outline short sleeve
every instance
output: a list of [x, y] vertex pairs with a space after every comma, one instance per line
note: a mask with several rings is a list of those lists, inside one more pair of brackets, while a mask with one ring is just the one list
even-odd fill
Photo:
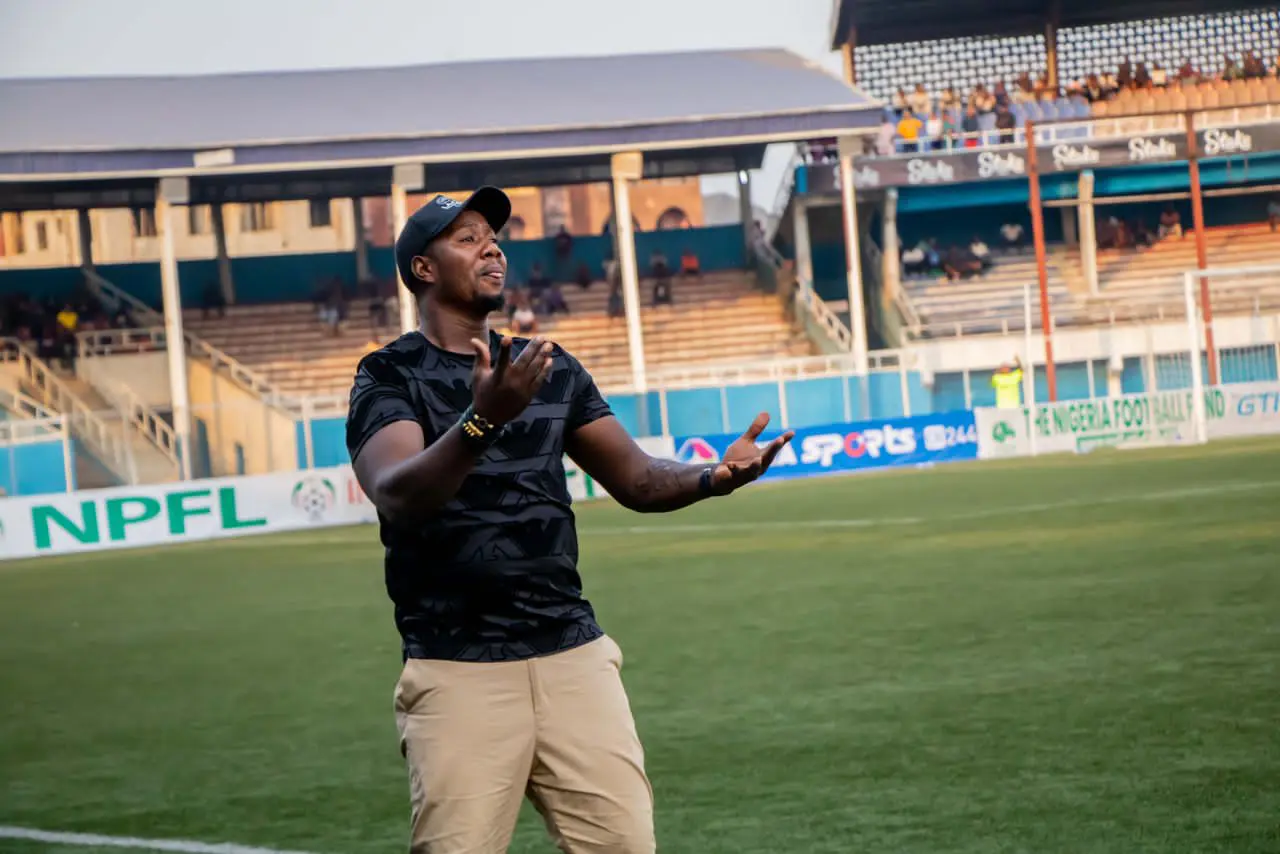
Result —
[[366, 443], [380, 430], [396, 421], [419, 420], [412, 404], [406, 377], [393, 366], [388, 364], [375, 352], [362, 359], [357, 370], [350, 397], [346, 428], [346, 442], [350, 457], [354, 461]]
[[599, 419], [613, 414], [589, 372], [573, 357], [565, 353], [573, 374], [572, 378], [573, 396], [571, 400], [566, 427], [570, 433]]

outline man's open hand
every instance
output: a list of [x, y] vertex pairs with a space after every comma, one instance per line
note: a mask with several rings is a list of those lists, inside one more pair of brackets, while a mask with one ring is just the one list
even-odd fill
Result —
[[503, 425], [517, 417], [524, 411], [551, 372], [553, 344], [539, 337], [532, 338], [514, 362], [511, 358], [512, 340], [504, 335], [500, 344], [496, 362], [490, 367], [489, 347], [478, 339], [471, 339], [471, 344], [476, 353], [476, 360], [473, 372], [473, 402], [476, 414], [496, 425]]
[[756, 441], [771, 421], [768, 413], [762, 412], [754, 420], [748, 429], [726, 449], [721, 461], [715, 468], [712, 475], [712, 489], [716, 494], [725, 495], [757, 479], [766, 472], [779, 452], [794, 436], [794, 431], [788, 431], [774, 439], [762, 448], [757, 446]]

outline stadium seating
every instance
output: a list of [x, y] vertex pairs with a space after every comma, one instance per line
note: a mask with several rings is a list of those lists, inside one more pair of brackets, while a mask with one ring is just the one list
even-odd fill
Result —
[[[920, 334], [939, 337], [993, 333], [1022, 328], [1024, 312], [1024, 285], [1029, 282], [1038, 286], [1035, 254], [998, 256], [994, 266], [983, 275], [954, 283], [936, 278], [904, 280], [903, 286], [921, 322]], [[1050, 255], [1049, 295], [1057, 317], [1074, 318], [1078, 311], [1078, 303], [1068, 284], [1064, 263], [1065, 253], [1057, 247]]]
[[[1050, 247], [1049, 293], [1056, 326], [1066, 326], [1185, 316], [1182, 273], [1197, 266], [1194, 234], [1188, 232], [1184, 239], [1168, 238], [1147, 249], [1098, 250], [1099, 295], [1089, 295], [1077, 254], [1062, 247]], [[1023, 283], [1038, 282], [1033, 255], [1003, 257], [988, 274], [961, 282], [940, 282], [936, 279], [904, 280], [904, 288], [920, 323], [917, 336], [938, 337], [996, 333], [1023, 328]], [[1252, 267], [1274, 265], [1280, 257], [1280, 237], [1265, 224], [1207, 229], [1208, 259], [1210, 266]], [[1274, 272], [1212, 279], [1214, 313], [1221, 315], [1280, 310], [1280, 268]]]
[[1121, 90], [1112, 100], [1096, 102], [1093, 106], [1093, 116], [1098, 117], [1121, 117], [1190, 109], [1197, 110], [1230, 109], [1269, 104], [1280, 104], [1280, 78], [1229, 81], [1221, 80], [1206, 81], [1193, 86], [1182, 87], [1177, 85], [1146, 90]]
[[[674, 306], [650, 306], [650, 282], [641, 285], [643, 331], [647, 362], [652, 372], [667, 367], [718, 362], [755, 361], [811, 353], [811, 343], [802, 335], [795, 334], [781, 316], [777, 297], [754, 290], [743, 272], [707, 273], [700, 279], [676, 279], [673, 284]], [[186, 322], [194, 332], [248, 366], [265, 374], [282, 392], [294, 395], [345, 394], [360, 356], [369, 349], [373, 335], [366, 301], [355, 301], [339, 335], [334, 336], [320, 324], [314, 305], [297, 303], [229, 307], [225, 318], [203, 318], [200, 310], [187, 311]], [[540, 319], [542, 331], [577, 356], [596, 376], [601, 385], [624, 383], [629, 377], [626, 320], [608, 318], [605, 310], [608, 296], [604, 284], [597, 282], [587, 291], [568, 285], [563, 290], [573, 314]], [[394, 332], [384, 327], [377, 335], [379, 342], [388, 339]], [[499, 329], [506, 318], [495, 315], [494, 327]]]
[[[1164, 310], [1176, 316], [1184, 315], [1182, 273], [1197, 266], [1194, 234], [1188, 232], [1183, 239], [1167, 238], [1148, 249], [1100, 250], [1098, 254], [1099, 296], [1088, 300], [1089, 312], [1100, 320], [1132, 316], [1149, 317]], [[1265, 224], [1206, 229], [1206, 238], [1209, 266], [1254, 267], [1276, 264], [1280, 257], [1280, 237]], [[1276, 273], [1212, 279], [1215, 309], [1218, 314], [1237, 313], [1280, 308], [1280, 272], [1279, 268]]]

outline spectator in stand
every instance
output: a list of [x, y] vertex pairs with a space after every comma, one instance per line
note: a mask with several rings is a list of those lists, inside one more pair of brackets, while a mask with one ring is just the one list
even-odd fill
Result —
[[1169, 81], [1167, 72], [1159, 62], [1153, 62], [1150, 73], [1151, 83], [1154, 87], [1163, 88], [1167, 86]]
[[655, 249], [651, 254], [649, 261], [650, 270], [650, 274], [656, 278], [664, 276], [670, 277], [670, 267], [667, 259], [664, 253], [659, 249]]
[[957, 116], [954, 111], [949, 110], [942, 113], [941, 126], [941, 132], [942, 146], [949, 149], [958, 146], [959, 125]]
[[1263, 62], [1251, 51], [1246, 51], [1243, 58], [1243, 74], [1246, 79], [1260, 79], [1267, 76], [1267, 70]]
[[1130, 89], [1133, 82], [1133, 67], [1130, 60], [1127, 56], [1119, 66], [1116, 75], [1116, 86], [1120, 89]]
[[967, 147], [976, 147], [979, 141], [977, 135], [980, 130], [980, 126], [977, 109], [972, 102], [967, 107], [961, 125], [961, 130], [964, 135], [964, 145]]
[[563, 224], [559, 228], [555, 237], [554, 241], [556, 280], [567, 280], [570, 275], [572, 257], [573, 239]]
[[894, 154], [894, 140], [897, 133], [895, 124], [891, 116], [887, 112], [880, 127], [875, 146], [877, 155], [888, 156]]
[[1179, 70], [1178, 77], [1184, 87], [1197, 84], [1200, 80], [1200, 76], [1190, 61], [1185, 61]]
[[996, 110], [995, 126], [1000, 132], [1000, 142], [1003, 144], [1012, 144], [1015, 140], [1016, 119], [1007, 105], [1002, 105]]
[[1139, 216], [1134, 223], [1131, 229], [1135, 247], [1140, 249], [1149, 248], [1155, 244], [1157, 240], [1156, 234], [1148, 227], [1144, 219]]
[[609, 318], [619, 318], [624, 316], [625, 312], [624, 302], [621, 285], [619, 281], [612, 281], [610, 288], [610, 292], [608, 297], [607, 312]]
[[522, 289], [516, 293], [514, 310], [511, 315], [511, 329], [518, 336], [527, 337], [537, 333], [538, 327], [538, 321], [532, 306], [529, 292]]
[[528, 288], [531, 294], [532, 298], [536, 300], [541, 294], [545, 290], [551, 285], [551, 279], [543, 270], [541, 263], [535, 261], [532, 266], [528, 282]]
[[979, 262], [981, 271], [986, 271], [992, 264], [989, 247], [980, 236], [974, 235], [969, 246], [969, 251], [974, 258]]
[[341, 323], [345, 319], [347, 311], [346, 300], [342, 280], [334, 276], [327, 289], [323, 305], [321, 320], [328, 326], [335, 337], [341, 333]]
[[997, 112], [1002, 108], [1007, 109], [1011, 107], [1012, 103], [1010, 95], [1004, 83], [1001, 81], [995, 84], [993, 95]]
[[918, 116], [927, 116], [931, 110], [932, 100], [927, 92], [923, 83], [916, 85], [915, 89], [908, 97], [908, 105], [914, 114]]
[[948, 280], [955, 281], [979, 274], [982, 270], [982, 263], [969, 251], [953, 244], [949, 249], [943, 263], [943, 269]]
[[904, 113], [897, 126], [898, 136], [902, 139], [905, 151], [919, 151], [919, 139], [923, 124], [915, 115], [912, 109], [908, 108]]
[[925, 123], [925, 135], [928, 141], [929, 147], [933, 149], [939, 149], [943, 147], [943, 123], [941, 118], [936, 110], [930, 112]]
[[938, 108], [944, 112], [953, 111], [958, 111], [963, 105], [954, 87], [948, 86], [944, 90], [939, 99]]
[[1168, 237], [1175, 237], [1181, 239], [1183, 236], [1183, 229], [1180, 220], [1180, 215], [1173, 204], [1167, 204], [1160, 217], [1158, 229], [1160, 239]]
[[980, 114], [985, 114], [993, 112], [996, 107], [996, 99], [995, 95], [988, 91], [983, 84], [979, 83], [975, 88], [970, 98], [970, 104], [975, 107], [976, 111]]
[[1280, 224], [1280, 196], [1273, 196], [1268, 203], [1267, 210], [1268, 220], [1272, 232], [1276, 232], [1278, 224]]
[[1241, 67], [1229, 56], [1224, 56], [1224, 67], [1221, 75], [1222, 79], [1230, 82], [1244, 78], [1244, 73]]
[[1138, 62], [1134, 75], [1134, 87], [1140, 89], [1149, 89], [1153, 86], [1151, 76], [1144, 62]]
[[[1009, 102], [1013, 104], [1025, 104], [1033, 102], [1037, 100], [1035, 90], [1028, 74], [1024, 71], [1015, 82], [1014, 91], [1008, 95]], [[1003, 88], [1003, 83], [998, 84], [998, 90]]]
[[895, 115], [899, 116], [907, 110], [909, 106], [908, 99], [904, 89], [900, 87], [893, 96], [891, 100], [892, 109]]
[[681, 256], [680, 269], [681, 275], [685, 277], [700, 277], [700, 263], [698, 257], [691, 248], [686, 247]]
[[541, 305], [543, 313], [549, 316], [559, 312], [567, 315], [571, 313], [570, 308], [559, 285], [554, 282], [546, 289], [542, 297]]
[[566, 229], [565, 225], [561, 224], [555, 236], [554, 241], [556, 256], [563, 261], [567, 261], [571, 257], [573, 242], [573, 238]]
[[358, 289], [361, 297], [367, 301], [371, 330], [375, 340], [382, 327], [389, 325], [389, 319], [386, 304], [382, 296], [380, 283], [376, 277], [370, 276], [359, 283]]
[[1104, 100], [1105, 94], [1100, 77], [1096, 74], [1091, 74], [1087, 79], [1084, 89], [1084, 95], [1090, 103]]
[[208, 319], [211, 313], [216, 312], [220, 318], [225, 318], [226, 304], [225, 297], [218, 281], [210, 278], [206, 283], [202, 295], [201, 306], [203, 319]]
[[589, 266], [584, 262], [579, 262], [575, 276], [575, 283], [583, 290], [587, 290], [593, 282], [592, 274]]
[[1025, 245], [1025, 231], [1022, 225], [1016, 222], [1008, 222], [1003, 224], [1000, 230], [1005, 249], [1014, 252], [1021, 252]]
[[902, 251], [901, 259], [904, 275], [910, 276], [927, 272], [927, 257], [923, 243]]

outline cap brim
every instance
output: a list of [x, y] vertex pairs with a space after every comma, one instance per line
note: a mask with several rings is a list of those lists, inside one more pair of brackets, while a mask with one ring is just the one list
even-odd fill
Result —
[[512, 209], [512, 204], [506, 193], [496, 186], [484, 186], [477, 189], [465, 202], [462, 209], [475, 211], [483, 216], [496, 234], [508, 223]]

